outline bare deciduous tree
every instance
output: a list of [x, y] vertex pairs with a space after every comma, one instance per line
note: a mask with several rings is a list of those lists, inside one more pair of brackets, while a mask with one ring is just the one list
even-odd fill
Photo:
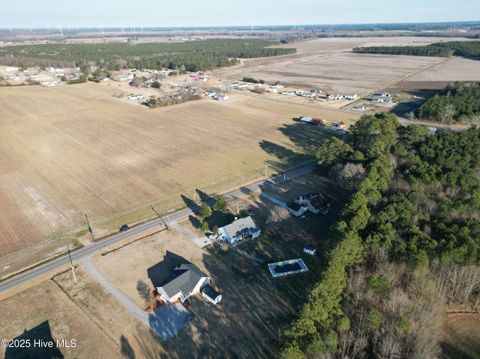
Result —
[[440, 114], [440, 118], [441, 122], [446, 124], [451, 123], [455, 115], [455, 111], [456, 113], [454, 106], [451, 104], [447, 104], [443, 109]]
[[146, 305], [151, 305], [154, 301], [154, 296], [152, 291], [148, 285], [148, 284], [141, 280], [138, 280], [136, 288], [138, 293], [143, 300], [144, 300]]
[[339, 164], [335, 165], [332, 169], [332, 175], [337, 182], [341, 187], [348, 188], [355, 188], [358, 184], [363, 178], [365, 174], [365, 169], [361, 164], [351, 163], [346, 163], [345, 165]]
[[236, 216], [240, 215], [240, 213], [246, 209], [246, 205], [244, 201], [240, 200], [236, 200], [229, 202], [228, 208], [232, 214], [233, 214]]
[[274, 206], [270, 211], [268, 216], [267, 223], [271, 224], [280, 222], [289, 218], [290, 218], [290, 214], [288, 210], [285, 208], [278, 206]]
[[476, 289], [480, 289], [480, 268], [476, 266], [449, 266], [451, 267], [442, 268], [437, 271], [436, 280], [437, 289], [441, 295], [445, 296], [448, 304], [456, 303], [461, 305], [470, 304], [474, 306], [478, 306], [478, 299], [469, 304], [471, 296]]

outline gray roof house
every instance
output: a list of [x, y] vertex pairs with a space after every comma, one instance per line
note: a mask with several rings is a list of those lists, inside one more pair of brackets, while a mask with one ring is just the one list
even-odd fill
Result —
[[162, 286], [156, 288], [163, 301], [171, 303], [178, 301], [184, 302], [186, 300], [190, 297], [200, 292], [201, 288], [208, 284], [210, 281], [210, 277], [203, 273], [194, 264], [188, 263], [190, 264], [183, 264], [174, 269], [174, 278]]
[[249, 216], [244, 218], [238, 219], [228, 225], [224, 226], [219, 229], [219, 239], [224, 241], [232, 245], [235, 245], [244, 240], [252, 238], [257, 238], [261, 232], [254, 222], [252, 218]]

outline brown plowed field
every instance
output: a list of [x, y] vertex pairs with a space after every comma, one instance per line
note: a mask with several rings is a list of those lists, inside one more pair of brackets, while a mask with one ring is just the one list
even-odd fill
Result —
[[[328, 120], [351, 122], [357, 115], [300, 104], [295, 105], [237, 94], [224, 102], [203, 100], [165, 108], [152, 109], [123, 102], [114, 97], [116, 90], [94, 84], [49, 88], [35, 87], [0, 88], [0, 246], [2, 255], [46, 239], [56, 238], [61, 234], [84, 226], [84, 212], [88, 215], [98, 236], [115, 229], [123, 221], [131, 222], [153, 214], [145, 205], [155, 203], [159, 212], [182, 206], [181, 194], [191, 196], [195, 187], [209, 192], [225, 190], [262, 176], [265, 162], [276, 160], [280, 150], [292, 149], [299, 151], [302, 139], [295, 135], [295, 126], [287, 133], [280, 128], [293, 124], [292, 117], [307, 114]], [[118, 216], [132, 210], [132, 216]], [[260, 143], [269, 143], [268, 151]], [[0, 272], [8, 265], [2, 262]], [[49, 248], [49, 255], [56, 250]]]

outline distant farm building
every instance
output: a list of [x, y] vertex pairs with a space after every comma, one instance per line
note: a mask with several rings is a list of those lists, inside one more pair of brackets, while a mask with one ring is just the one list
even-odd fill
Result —
[[324, 120], [310, 117], [308, 116], [302, 116], [299, 120], [299, 121], [307, 123], [314, 125], [321, 126], [325, 126], [326, 124], [326, 122]]

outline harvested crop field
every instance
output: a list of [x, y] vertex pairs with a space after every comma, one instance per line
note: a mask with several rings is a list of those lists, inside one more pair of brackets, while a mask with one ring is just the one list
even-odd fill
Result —
[[283, 45], [297, 48], [297, 54], [272, 58], [252, 59], [246, 60], [240, 65], [218, 70], [217, 75], [228, 80], [239, 80], [244, 76], [248, 76], [269, 81], [279, 81], [290, 86], [307, 87], [316, 87], [328, 91], [336, 91], [344, 93], [355, 93], [365, 95], [375, 90], [381, 89], [432, 66], [444, 62], [446, 58], [384, 55], [368, 55], [351, 53], [351, 49], [358, 46], [424, 45], [434, 42], [444, 41], [444, 38], [428, 38], [395, 37], [391, 38], [328, 38]]
[[[292, 124], [292, 117], [309, 114], [330, 121], [343, 121], [350, 123], [358, 117], [345, 112], [322, 109], [311, 105], [297, 105], [241, 95], [232, 95], [228, 101], [220, 102], [205, 100], [151, 110], [145, 107], [126, 104], [114, 97], [120, 91], [93, 84], [49, 88], [33, 87], [0, 88], [0, 207], [2, 214], [0, 221], [0, 247], [3, 255], [44, 240], [56, 238], [63, 233], [85, 227], [84, 213], [88, 215], [97, 237], [115, 229], [124, 221], [130, 223], [155, 214], [146, 204], [153, 204], [161, 212], [179, 207], [183, 204], [180, 194], [191, 196], [194, 187], [209, 192], [225, 190], [263, 176], [266, 161], [276, 160], [279, 155], [292, 155], [301, 150], [301, 138], [296, 135], [295, 125], [290, 132], [280, 130]], [[260, 143], [291, 149], [281, 154], [266, 150]], [[49, 247], [49, 254], [55, 253], [55, 248]], [[2, 261], [0, 271], [8, 266]]]
[[423, 81], [427, 82], [432, 81], [446, 81], [450, 82], [459, 81], [480, 81], [480, 61], [471, 59], [453, 57], [438, 65], [421, 72], [409, 78], [410, 81]]

